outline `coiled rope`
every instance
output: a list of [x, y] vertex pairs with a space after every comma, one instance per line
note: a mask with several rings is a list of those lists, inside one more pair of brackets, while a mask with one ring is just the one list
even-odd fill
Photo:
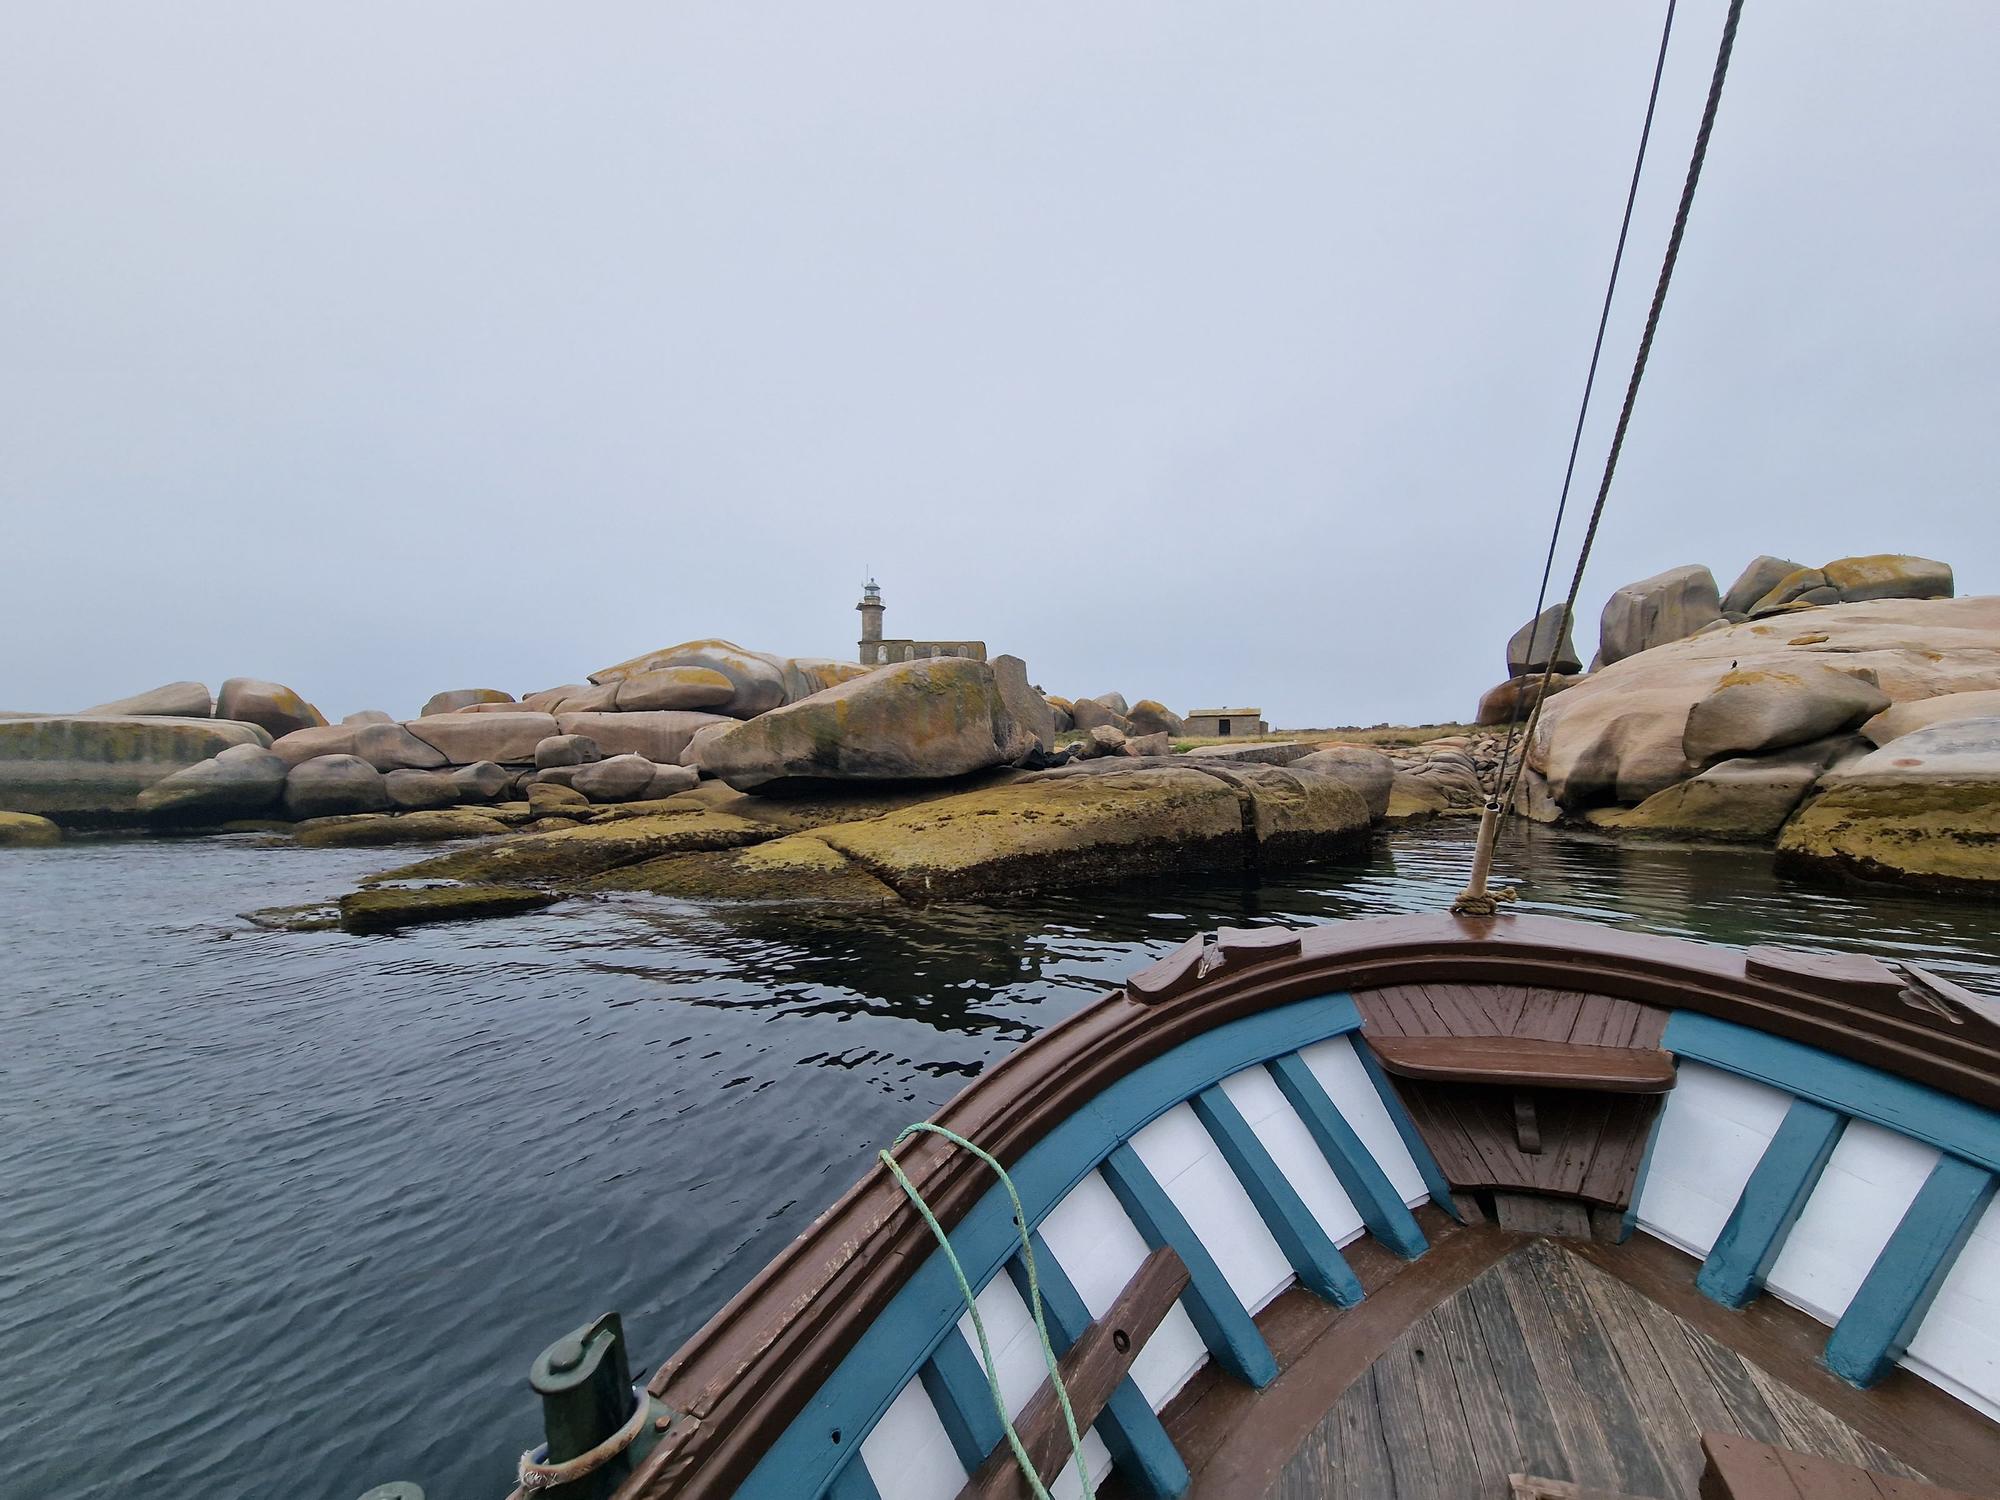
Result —
[[[1557, 642], [1569, 626], [1586, 566], [1602, 517], [1680, 250], [1714, 126], [1743, 7], [1743, 0], [1731, 0], [1719, 44], [1705, 105], [1664, 256], [1588, 524], [1567, 593]], [[1505, 751], [1496, 779], [1503, 810], [1515, 808], [1520, 781], [1554, 674], [1555, 651], [1551, 649], [1510, 775]]]
[[1084, 1497], [1094, 1500], [1095, 1492], [1088, 1474], [1079, 1429], [1045, 1322], [1037, 1272], [1024, 1208], [1009, 1174], [995, 1157], [959, 1134], [928, 1121], [905, 1126], [890, 1147], [877, 1155], [918, 1211], [943, 1252], [971, 1316], [993, 1405], [1015, 1460], [1036, 1500], [1050, 1500], [1049, 1491], [1041, 1480], [1008, 1413], [997, 1370], [975, 1294], [946, 1232], [921, 1194], [891, 1153], [894, 1147], [918, 1132], [935, 1134], [974, 1155], [995, 1173], [1010, 1199], [1029, 1284], [1029, 1305], [1053, 1389], [1062, 1412]]

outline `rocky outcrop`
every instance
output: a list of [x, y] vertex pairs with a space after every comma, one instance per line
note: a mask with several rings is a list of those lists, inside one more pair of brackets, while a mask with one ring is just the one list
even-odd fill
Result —
[[603, 759], [602, 749], [595, 740], [581, 734], [559, 734], [539, 741], [534, 749], [533, 762], [538, 769], [586, 765]]
[[730, 678], [710, 667], [688, 665], [666, 667], [636, 674], [610, 685], [614, 702], [605, 706], [627, 711], [712, 709], [730, 703], [738, 690]]
[[260, 816], [274, 810], [282, 798], [289, 768], [284, 759], [258, 744], [240, 744], [221, 751], [215, 757], [169, 775], [140, 792], [136, 800], [136, 810], [157, 822], [216, 822]]
[[705, 745], [706, 768], [740, 791], [822, 782], [935, 780], [954, 777], [1019, 760], [1036, 745], [1034, 732], [1011, 713], [992, 666], [966, 658], [936, 658], [893, 664], [747, 721]]
[[734, 726], [734, 720], [722, 720], [712, 724], [705, 725], [694, 731], [677, 759], [680, 765], [697, 770], [698, 774], [713, 775], [706, 761], [707, 748], [719, 736]]
[[433, 695], [425, 704], [420, 712], [420, 718], [450, 713], [473, 705], [490, 704], [510, 704], [514, 702], [513, 695], [498, 689], [484, 688], [472, 688], [443, 691]]
[[484, 885], [370, 889], [343, 896], [339, 902], [340, 924], [345, 931], [358, 934], [388, 932], [415, 925], [518, 914], [551, 905], [558, 897], [551, 893], [527, 888]]
[[1110, 692], [1093, 696], [1091, 700], [1122, 718], [1129, 718], [1131, 710], [1129, 702], [1122, 693]]
[[1703, 767], [1723, 758], [1782, 749], [1855, 728], [1890, 705], [1890, 698], [1865, 676], [1808, 660], [1739, 668], [1724, 675], [1712, 691], [1689, 709], [1684, 731], [1683, 752], [1688, 763]]
[[658, 764], [676, 764], [696, 733], [708, 726], [732, 727], [737, 721], [722, 715], [704, 712], [663, 710], [626, 713], [563, 713], [556, 720], [561, 733], [582, 735], [596, 742], [604, 755], [638, 754]]
[[1720, 607], [1723, 614], [1743, 617], [1787, 577], [1802, 570], [1799, 563], [1769, 555], [1763, 555], [1751, 561], [1722, 598]]
[[[1512, 677], [1497, 685], [1480, 698], [1474, 721], [1483, 726], [1525, 722], [1543, 696], [1544, 677], [1536, 676]], [[1546, 678], [1549, 698], [1583, 680], [1580, 676], [1558, 676]]]
[[217, 697], [214, 713], [215, 718], [256, 724], [276, 738], [300, 729], [322, 726], [327, 722], [323, 715], [291, 688], [268, 681], [238, 677], [224, 681]]
[[1313, 753], [1320, 747], [1310, 741], [1261, 741], [1237, 745], [1213, 744], [1196, 746], [1186, 752], [1185, 758], [1192, 762], [1213, 763], [1266, 764], [1277, 766], [1288, 765]]
[[1546, 672], [1553, 657], [1555, 673], [1566, 675], [1579, 673], [1582, 663], [1574, 645], [1564, 603], [1558, 603], [1550, 606], [1518, 629], [1507, 642], [1506, 662], [1509, 678]]
[[749, 650], [726, 640], [709, 639], [688, 642], [635, 658], [590, 674], [592, 684], [622, 683], [630, 679], [672, 667], [697, 667], [717, 672], [732, 684], [732, 696], [715, 706], [718, 712], [742, 719], [752, 718], [782, 706], [787, 698], [785, 671], [779, 658]]
[[460, 800], [457, 784], [449, 773], [435, 770], [396, 769], [384, 773], [383, 784], [390, 802], [395, 808], [407, 811], [437, 810], [456, 806]]
[[60, 844], [63, 836], [61, 826], [50, 819], [27, 813], [0, 811], [0, 848], [48, 847]]
[[1689, 637], [1721, 616], [1720, 597], [1714, 577], [1705, 566], [1688, 564], [1621, 587], [1607, 601], [1601, 619], [1599, 660], [1606, 667], [1645, 651]]
[[570, 786], [594, 802], [620, 802], [633, 800], [644, 794], [652, 783], [657, 768], [655, 763], [638, 754], [623, 754], [577, 766], [569, 781]]
[[291, 767], [285, 781], [283, 799], [287, 814], [296, 821], [333, 815], [386, 811], [392, 804], [382, 775], [372, 765], [356, 756], [336, 754], [317, 757]]
[[434, 770], [453, 763], [445, 754], [400, 723], [366, 724], [355, 727], [352, 752], [384, 773], [400, 770]]
[[1701, 770], [1688, 759], [1684, 743], [1691, 710], [1717, 690], [1732, 672], [1811, 667], [1868, 672], [1892, 704], [1952, 692], [2000, 688], [2000, 597], [1946, 600], [1894, 600], [1830, 606], [1813, 610], [1813, 630], [1801, 633], [1792, 618], [1744, 622], [1668, 644], [1591, 674], [1546, 704], [1528, 758], [1558, 805], [1571, 814], [1612, 803], [1634, 805]]
[[38, 814], [72, 827], [136, 826], [144, 820], [136, 801], [143, 791], [166, 777], [211, 759], [235, 745], [269, 747], [270, 736], [255, 725], [211, 719], [180, 719], [144, 716], [46, 716], [0, 720], [0, 810]]
[[1950, 693], [1895, 704], [1861, 725], [1861, 734], [1877, 746], [1883, 746], [1901, 737], [1932, 725], [1968, 719], [2000, 716], [2000, 688]]
[[1069, 708], [1073, 727], [1076, 731], [1086, 732], [1099, 727], [1115, 728], [1122, 734], [1129, 734], [1132, 727], [1128, 717], [1096, 699], [1076, 699]]
[[1593, 825], [1621, 832], [1729, 842], [1770, 842], [1828, 768], [1866, 749], [1856, 736], [1840, 735], [1762, 755], [1725, 760], [1694, 777], [1664, 789], [1631, 809], [1601, 809], [1586, 815]]
[[1954, 597], [1955, 582], [1952, 568], [1946, 563], [1907, 555], [1883, 554], [1844, 558], [1826, 564], [1822, 570], [1828, 585], [1839, 592], [1840, 602], [1851, 603], [1888, 599], [1944, 599]]
[[532, 763], [537, 743], [560, 732], [557, 719], [549, 715], [519, 710], [476, 714], [448, 712], [409, 722], [404, 727], [414, 736], [440, 754], [445, 764], [464, 765], [484, 761], [525, 765]]
[[803, 832], [732, 850], [668, 856], [610, 872], [593, 882], [596, 889], [641, 891], [691, 900], [879, 905], [898, 904], [898, 894], [860, 865], [814, 835]]
[[1029, 684], [1025, 662], [1019, 657], [1002, 654], [991, 659], [995, 685], [1007, 717], [1044, 752], [1052, 750], [1055, 744], [1055, 727], [1053, 710], [1044, 697]]
[[214, 703], [205, 685], [199, 682], [186, 681], [167, 684], [149, 691], [82, 710], [82, 714], [141, 717], [209, 718], [213, 716]]
[[1869, 879], [1891, 879], [1933, 888], [2000, 895], [2000, 716], [1936, 724], [1910, 733], [1824, 777], [1824, 790], [1804, 806], [1782, 830], [1778, 852], [1792, 865]]
[[1378, 821], [1387, 815], [1395, 773], [1394, 763], [1380, 751], [1361, 746], [1336, 745], [1317, 751], [1291, 762], [1292, 769], [1302, 773], [1330, 776], [1343, 782], [1359, 796], [1370, 817]]
[[495, 801], [501, 798], [513, 784], [514, 774], [490, 760], [452, 769], [451, 776], [461, 802], [480, 803]]
[[1156, 700], [1142, 699], [1133, 705], [1127, 717], [1134, 732], [1141, 735], [1166, 734], [1171, 738], [1181, 737], [1185, 730], [1184, 721]]
[[375, 709], [364, 709], [345, 715], [340, 722], [344, 726], [357, 726], [373, 724], [387, 724], [396, 722], [391, 715], [384, 711]]
[[271, 744], [272, 751], [290, 767], [319, 756], [334, 754], [351, 755], [356, 753], [359, 734], [367, 726], [344, 724], [302, 729], [277, 737]]

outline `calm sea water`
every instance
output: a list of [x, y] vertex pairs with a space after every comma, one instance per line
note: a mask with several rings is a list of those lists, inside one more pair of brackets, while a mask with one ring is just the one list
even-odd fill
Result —
[[[1316, 922], [1441, 907], [1464, 881], [1468, 828], [1398, 833], [1360, 861], [1254, 887], [1213, 880], [917, 912], [814, 914], [793, 909], [707, 908], [646, 898], [572, 904], [526, 918], [373, 938], [265, 933], [234, 919], [241, 910], [326, 896], [388, 862], [381, 851], [314, 851], [244, 839], [75, 845], [0, 855], [0, 1360], [0, 1494], [274, 1496], [347, 1500], [387, 1478], [416, 1478], [435, 1500], [495, 1500], [510, 1487], [513, 1456], [539, 1436], [526, 1366], [547, 1340], [611, 1307], [623, 1311], [638, 1367], [650, 1368], [851, 1182], [877, 1147], [1005, 1053], [1197, 929], [1254, 920]], [[1766, 941], [1917, 957], [1965, 983], [2000, 994], [1995, 908], [1922, 895], [1816, 889], [1778, 882], [1765, 855], [1617, 845], [1535, 831], [1524, 907], [1727, 943]], [[1520, 873], [1519, 846], [1502, 852], [1503, 877]]]

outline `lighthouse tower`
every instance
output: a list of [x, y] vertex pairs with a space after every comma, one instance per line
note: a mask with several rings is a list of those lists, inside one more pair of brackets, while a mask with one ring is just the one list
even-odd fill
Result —
[[883, 639], [883, 620], [885, 607], [878, 583], [871, 577], [865, 585], [862, 599], [856, 606], [862, 617], [859, 660], [863, 665], [875, 665], [886, 659], [881, 653], [880, 644]]

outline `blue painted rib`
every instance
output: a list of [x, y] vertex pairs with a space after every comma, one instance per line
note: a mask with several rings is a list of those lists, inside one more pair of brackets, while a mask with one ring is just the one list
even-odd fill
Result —
[[1350, 1307], [1364, 1298], [1363, 1287], [1335, 1245], [1222, 1087], [1218, 1084], [1194, 1096], [1191, 1105], [1304, 1286], [1323, 1300]]
[[[1185, 1493], [1191, 1481], [1190, 1473], [1142, 1391], [1129, 1376], [1119, 1382], [1094, 1424], [1127, 1488], [1149, 1500], [1174, 1500]], [[1038, 1233], [1032, 1236], [1036, 1270], [1051, 1339], [1059, 1355], [1066, 1353], [1094, 1320], [1063, 1268]], [[1029, 1283], [1024, 1260], [1017, 1254], [1005, 1266], [1024, 1302], [1029, 1301]]]
[[1907, 1349], [1957, 1256], [1996, 1191], [1996, 1176], [1981, 1166], [1945, 1154], [1933, 1170], [1837, 1324], [1825, 1350], [1825, 1362], [1834, 1373], [1856, 1385], [1869, 1386], [1887, 1374]]
[[949, 1332], [920, 1371], [920, 1378], [959, 1460], [969, 1474], [978, 1468], [1005, 1436], [994, 1406], [991, 1391], [983, 1365], [963, 1335], [955, 1328]]
[[1666, 1101], [1662, 1097], [1655, 1108], [1646, 1143], [1639, 1162], [1630, 1191], [1629, 1199], [1621, 1218], [1615, 1243], [1623, 1244], [1628, 1241], [1637, 1228], [1639, 1206], [1666, 1111]]
[[1805, 1045], [1706, 1016], [1675, 1011], [1666, 1028], [1662, 1045], [1673, 1053], [1767, 1083], [1850, 1116], [1871, 1121], [1992, 1171], [2000, 1171], [2000, 1114], [1945, 1093]]
[[1796, 1097], [1749, 1178], [1696, 1278], [1697, 1288], [1726, 1307], [1740, 1308], [1761, 1292], [1767, 1274], [1816, 1185], [1844, 1129], [1846, 1117], [1809, 1100]]
[[1129, 1144], [1120, 1144], [1109, 1154], [1102, 1167], [1104, 1177], [1150, 1248], [1173, 1247], [1189, 1272], [1189, 1285], [1180, 1299], [1210, 1353], [1223, 1370], [1259, 1389], [1277, 1377], [1276, 1360], [1253, 1320], [1190, 1225]]
[[1464, 1223], [1464, 1216], [1452, 1198], [1452, 1188], [1378, 1060], [1363, 1039], [1356, 1039], [1354, 1050], [1412, 1158], [1434, 1203], [1457, 1222]]
[[1373, 1159], [1301, 1054], [1293, 1053], [1270, 1061], [1265, 1066], [1312, 1136], [1326, 1161], [1373, 1236], [1404, 1259], [1414, 1259], [1428, 1248], [1426, 1237], [1382, 1167]]
[[881, 1500], [880, 1494], [857, 1448], [847, 1463], [835, 1476], [826, 1493], [826, 1500]]
[[[1349, 995], [1332, 994], [1310, 998], [1221, 1025], [1134, 1069], [1058, 1125], [1009, 1167], [1033, 1227], [1121, 1142], [1175, 1104], [1231, 1074], [1329, 1038], [1358, 1030], [1361, 1018]], [[865, 1435], [964, 1310], [955, 1282], [941, 1255], [930, 1253], [739, 1486], [736, 1500], [788, 1500], [829, 1483], [845, 1452], [828, 1441], [830, 1431]], [[951, 1229], [952, 1243], [970, 1282], [981, 1288], [1019, 1248], [1008, 1197], [996, 1184]]]

